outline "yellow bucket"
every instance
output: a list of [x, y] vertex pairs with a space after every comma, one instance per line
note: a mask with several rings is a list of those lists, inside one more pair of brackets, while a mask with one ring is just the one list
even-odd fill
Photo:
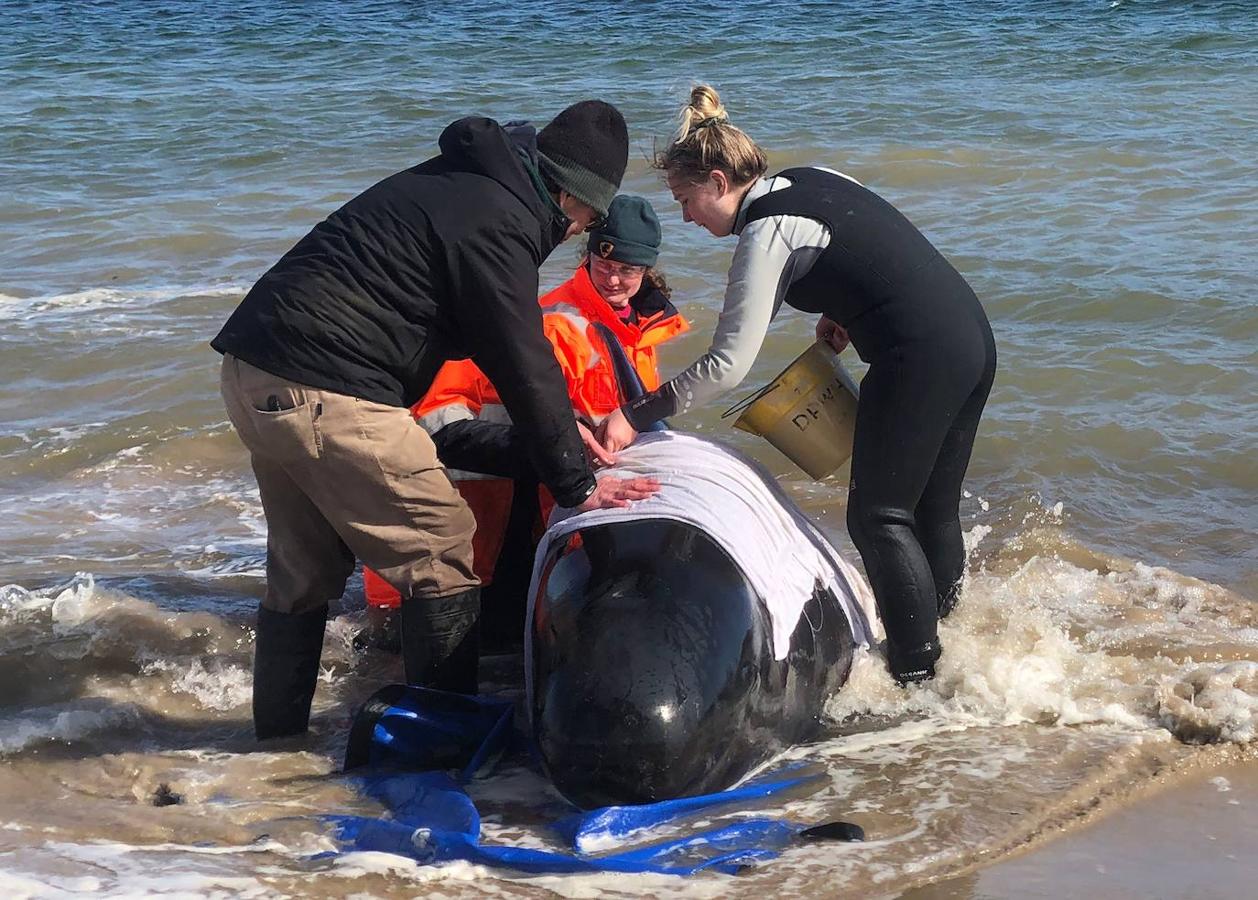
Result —
[[765, 438], [814, 479], [820, 480], [839, 468], [851, 456], [859, 389], [856, 383], [840, 362], [837, 354], [826, 342], [815, 343], [772, 381], [725, 412], [723, 418], [738, 414], [734, 427]]

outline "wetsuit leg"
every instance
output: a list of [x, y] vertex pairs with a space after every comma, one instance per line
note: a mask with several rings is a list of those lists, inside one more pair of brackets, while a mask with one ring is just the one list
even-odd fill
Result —
[[986, 365], [981, 379], [965, 402], [944, 439], [933, 471], [915, 510], [918, 538], [927, 558], [934, 577], [937, 607], [941, 618], [946, 617], [955, 606], [965, 565], [965, 552], [959, 519], [959, 504], [963, 481], [969, 462], [979, 422], [993, 383], [996, 367], [995, 345], [988, 330], [986, 337]]
[[939, 652], [937, 633], [938, 605], [935, 575], [918, 535], [917, 510], [958, 413], [973, 394], [984, 367], [981, 343], [964, 341], [942, 353], [938, 344], [919, 342], [891, 347], [875, 357], [862, 383], [855, 438], [848, 515], [849, 530], [866, 567], [888, 638], [888, 655], [893, 674], [906, 680], [929, 676]]

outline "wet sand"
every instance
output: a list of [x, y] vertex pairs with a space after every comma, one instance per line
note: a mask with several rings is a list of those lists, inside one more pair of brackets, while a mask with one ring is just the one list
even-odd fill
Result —
[[1233, 898], [1252, 895], [1258, 876], [1258, 760], [1251, 759], [1198, 771], [1154, 785], [1147, 794], [1095, 819], [1083, 827], [1060, 834], [993, 865], [902, 893], [901, 900], [994, 900], [1000, 898], [1104, 897], [1109, 898]]

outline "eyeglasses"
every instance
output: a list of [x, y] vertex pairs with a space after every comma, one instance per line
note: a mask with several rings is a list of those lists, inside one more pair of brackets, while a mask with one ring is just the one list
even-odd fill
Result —
[[607, 224], [607, 217], [598, 215], [596, 214], [592, 221], [582, 230], [586, 233], [593, 232], [599, 230]]
[[602, 276], [607, 277], [615, 276], [625, 279], [643, 277], [649, 267], [642, 265], [631, 265], [607, 260], [591, 254], [592, 263], [600, 269]]

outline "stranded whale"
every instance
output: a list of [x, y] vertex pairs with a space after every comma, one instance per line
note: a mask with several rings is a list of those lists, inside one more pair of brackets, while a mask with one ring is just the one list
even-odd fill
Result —
[[621, 454], [617, 473], [659, 477], [661, 493], [626, 509], [595, 511], [552, 522], [538, 549], [531, 590], [526, 643], [526, 682], [532, 734], [542, 765], [559, 792], [579, 807], [646, 803], [726, 789], [788, 745], [809, 739], [818, 729], [824, 701], [847, 681], [854, 653], [873, 639], [873, 600], [863, 578], [839, 556], [768, 474], [752, 461], [720, 445], [678, 432], [646, 434]]

